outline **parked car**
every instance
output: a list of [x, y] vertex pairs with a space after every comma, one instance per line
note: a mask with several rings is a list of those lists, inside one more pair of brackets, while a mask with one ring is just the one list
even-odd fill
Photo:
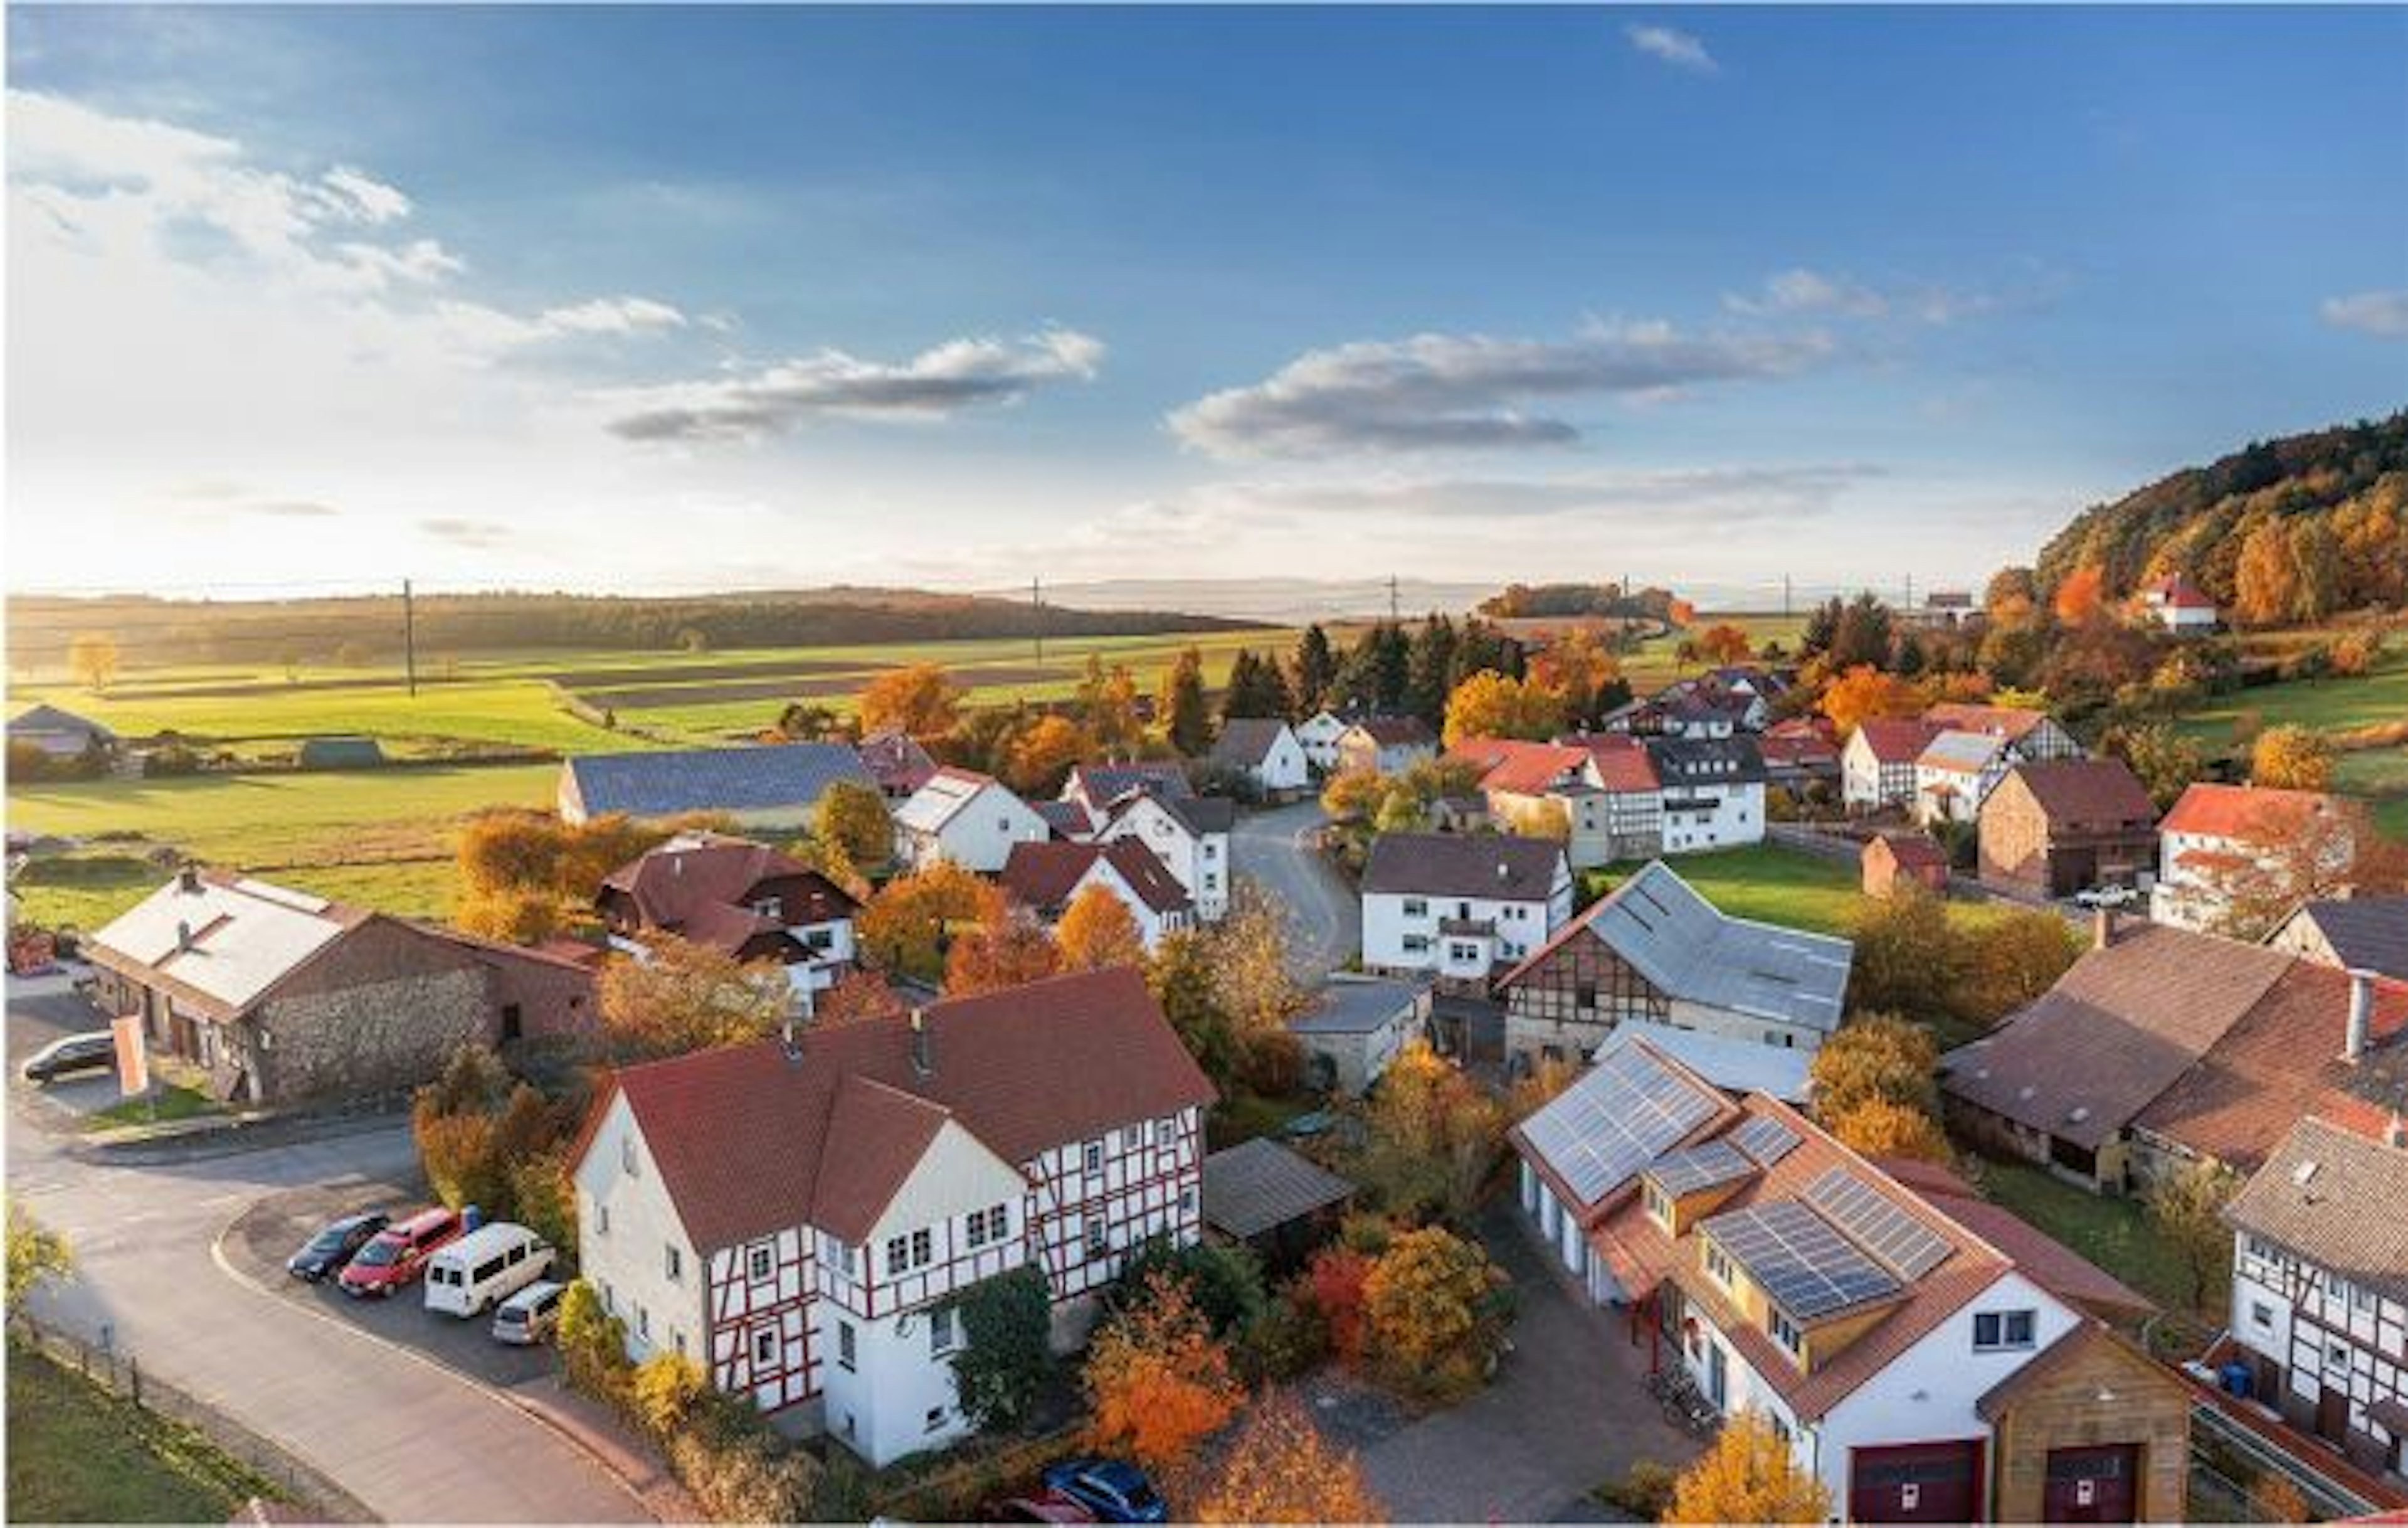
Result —
[[1046, 1468], [1041, 1480], [1048, 1492], [1065, 1496], [1093, 1513], [1097, 1521], [1108, 1522], [1162, 1523], [1168, 1521], [1167, 1505], [1141, 1471], [1126, 1462], [1090, 1456], [1065, 1460]]
[[436, 1251], [460, 1237], [463, 1225], [458, 1212], [446, 1208], [428, 1209], [388, 1226], [366, 1243], [337, 1275], [338, 1287], [353, 1296], [385, 1296], [415, 1280], [423, 1272], [427, 1259]]
[[425, 1308], [462, 1317], [478, 1316], [549, 1272], [556, 1257], [554, 1249], [530, 1229], [506, 1221], [482, 1226], [437, 1251], [427, 1261], [424, 1298]]
[[43, 1046], [22, 1064], [22, 1075], [29, 1082], [45, 1083], [68, 1073], [90, 1070], [106, 1070], [114, 1068], [114, 1040], [108, 1032], [86, 1033], [68, 1035]]
[[535, 1346], [547, 1341], [555, 1330], [566, 1284], [551, 1279], [540, 1279], [513, 1293], [495, 1309], [490, 1331], [494, 1341], [515, 1346]]
[[286, 1261], [288, 1274], [315, 1283], [336, 1275], [371, 1240], [389, 1226], [389, 1217], [380, 1212], [366, 1212], [337, 1219], [324, 1226]]
[[2074, 899], [2078, 905], [2089, 908], [2119, 908], [2140, 900], [2140, 893], [2134, 888], [2127, 886], [2114, 885], [2087, 888], [2078, 891]]
[[984, 1515], [987, 1521], [1005, 1522], [1038, 1522], [1060, 1524], [1082, 1524], [1097, 1521], [1096, 1514], [1079, 1502], [1057, 1492], [1048, 1490], [995, 1504]]

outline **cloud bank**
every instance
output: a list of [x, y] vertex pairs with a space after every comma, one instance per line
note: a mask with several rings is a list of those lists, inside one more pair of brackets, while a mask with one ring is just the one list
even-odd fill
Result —
[[1642, 53], [1679, 68], [1704, 74], [1718, 73], [1719, 65], [1697, 36], [1669, 26], [1635, 23], [1625, 27], [1625, 35], [1630, 45]]
[[2408, 290], [2374, 290], [2327, 299], [2321, 306], [2321, 316], [2328, 324], [2382, 339], [2408, 339]]

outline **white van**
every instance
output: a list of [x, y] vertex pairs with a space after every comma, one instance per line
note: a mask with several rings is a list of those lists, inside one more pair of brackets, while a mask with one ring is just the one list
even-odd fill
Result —
[[442, 1247], [428, 1260], [424, 1278], [426, 1309], [464, 1317], [478, 1315], [549, 1272], [555, 1259], [554, 1249], [526, 1227], [493, 1222]]

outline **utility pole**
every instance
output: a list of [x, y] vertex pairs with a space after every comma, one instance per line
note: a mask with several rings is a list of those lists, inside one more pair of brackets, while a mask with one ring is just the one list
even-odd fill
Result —
[[1790, 618], [1792, 614], [1792, 590], [1790, 575], [1784, 573], [1783, 579], [1783, 590], [1782, 613], [1784, 619]]
[[1041, 580], [1033, 577], [1031, 583], [1032, 608], [1034, 616], [1034, 638], [1036, 661], [1041, 664], [1043, 660], [1043, 649]]
[[1400, 616], [1398, 584], [1398, 577], [1392, 573], [1387, 581], [1388, 590], [1389, 621], [1391, 625], [1398, 625]]
[[405, 621], [405, 659], [408, 695], [414, 699], [418, 695], [414, 628], [414, 600], [411, 580], [405, 578], [402, 587]]
[[1914, 607], [1914, 588], [1913, 576], [1910, 570], [1905, 576], [1904, 588], [1904, 608], [1911, 611]]

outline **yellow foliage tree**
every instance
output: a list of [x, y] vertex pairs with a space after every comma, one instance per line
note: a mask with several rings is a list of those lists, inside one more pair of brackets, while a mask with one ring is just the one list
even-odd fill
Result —
[[1867, 719], [1909, 714], [1917, 708], [1919, 700], [1914, 686], [1902, 679], [1869, 665], [1855, 666], [1827, 685], [1819, 706], [1844, 739]]
[[1065, 716], [1047, 714], [1037, 719], [1011, 742], [1002, 771], [1007, 784], [1024, 794], [1049, 795], [1059, 787], [1069, 770], [1096, 748], [1086, 730]]
[[1483, 1307], [1491, 1290], [1500, 1277], [1480, 1247], [1435, 1225], [1398, 1235], [1367, 1276], [1364, 1287], [1365, 1349], [1386, 1382], [1406, 1393], [1435, 1400], [1460, 1398], [1479, 1387], [1497, 1335]]
[[681, 1054], [762, 1038], [775, 1032], [791, 1009], [792, 991], [782, 968], [772, 960], [741, 961], [717, 950], [656, 930], [647, 937], [647, 959], [617, 957], [605, 963], [597, 982], [597, 1001], [608, 1045], [614, 1059], [623, 1062]]
[[1869, 1157], [1899, 1157], [1939, 1162], [1948, 1161], [1953, 1154], [1942, 1127], [1927, 1113], [1883, 1097], [1868, 1097], [1827, 1122], [1832, 1135], [1853, 1149]]
[[1127, 1455], [1146, 1468], [1167, 1476], [1186, 1466], [1198, 1444], [1229, 1421], [1244, 1396], [1226, 1347], [1215, 1338], [1182, 1281], [1161, 1270], [1149, 1276], [1135, 1302], [1103, 1327], [1092, 1343], [1082, 1377], [1091, 1409], [1090, 1434], [1096, 1447]]
[[827, 786], [813, 810], [813, 835], [824, 844], [838, 850], [847, 863], [854, 867], [876, 867], [884, 864], [893, 853], [894, 834], [892, 819], [883, 796], [876, 787], [854, 781], [838, 781]]
[[2243, 625], [2269, 625], [2290, 619], [2300, 599], [2301, 579], [2292, 539], [2281, 522], [2270, 519], [2255, 527], [2243, 541], [2235, 570], [2235, 616]]
[[1061, 916], [1054, 934], [1064, 968], [1076, 971], [1095, 970], [1113, 966], [1140, 966], [1146, 959], [1142, 936], [1135, 917], [1121, 898], [1100, 885], [1089, 885], [1074, 896]]
[[2054, 597], [2054, 609], [2058, 620], [2069, 627], [2086, 624], [2100, 615], [2104, 606], [2104, 573], [2097, 566], [2086, 566], [2075, 569], [2058, 584]]
[[1934, 1074], [1939, 1052], [1930, 1030], [1888, 1014], [1860, 1015], [1844, 1025], [1817, 1050], [1810, 1065], [1816, 1111], [1827, 1125], [1876, 1098], [1931, 1117], [1937, 1113], [1938, 1094]]
[[1663, 1522], [1682, 1524], [1770, 1523], [1820, 1523], [1829, 1516], [1830, 1493], [1821, 1481], [1798, 1466], [1790, 1446], [1761, 1413], [1750, 1407], [1727, 1420], [1713, 1447], [1681, 1476]]
[[959, 721], [965, 692], [939, 664], [919, 664], [889, 670], [875, 677], [860, 695], [858, 712], [864, 732], [874, 732], [896, 727], [913, 738], [934, 738], [951, 731]]
[[105, 691], [117, 676], [121, 664], [121, 651], [115, 637], [103, 633], [82, 633], [71, 638], [67, 657], [69, 671], [87, 689], [96, 692]]
[[2333, 749], [2322, 736], [2303, 727], [2286, 725], [2271, 728], [2258, 737], [2251, 750], [2251, 783], [2262, 787], [2320, 791], [2329, 786], [2333, 764]]
[[1194, 1521], [1214, 1523], [1364, 1523], [1386, 1521], [1385, 1507], [1369, 1489], [1355, 1456], [1326, 1439], [1292, 1391], [1278, 1388], [1255, 1401], [1226, 1455], [1217, 1461], [1194, 1508]]
[[1542, 740], [1560, 730], [1565, 721], [1564, 695], [1537, 680], [1517, 680], [1487, 669], [1463, 679], [1448, 697], [1444, 713], [1444, 739], [1450, 745], [1467, 737], [1484, 736], [1512, 739]]
[[1002, 898], [995, 887], [952, 860], [941, 860], [890, 881], [872, 897], [856, 920], [856, 935], [865, 952], [882, 968], [929, 982], [939, 978], [945, 968], [945, 946], [951, 934], [1000, 917]]

